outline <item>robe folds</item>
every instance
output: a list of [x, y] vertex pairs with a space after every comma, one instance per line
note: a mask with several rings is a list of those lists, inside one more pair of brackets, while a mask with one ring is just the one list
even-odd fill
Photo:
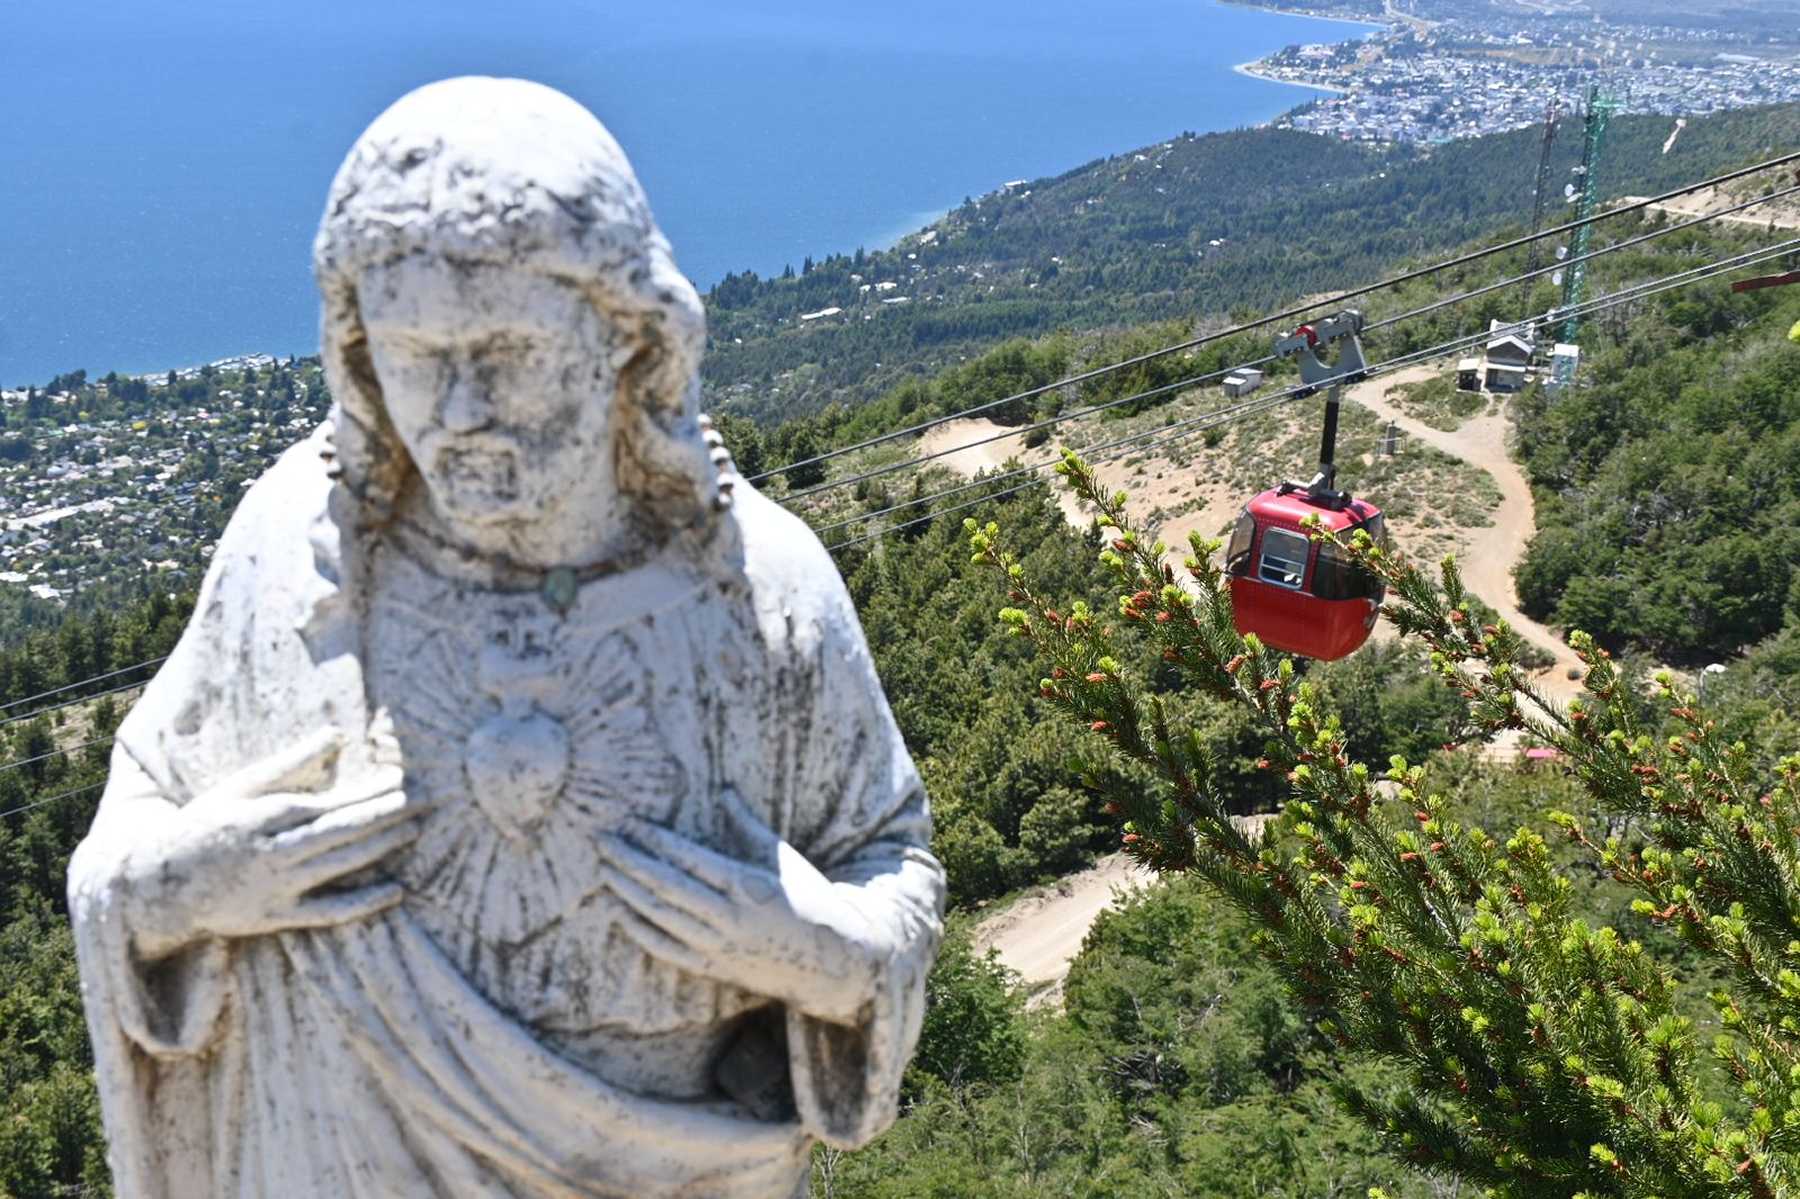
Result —
[[[862, 1145], [893, 1120], [901, 1074], [919, 1035], [926, 975], [942, 928], [943, 873], [930, 854], [927, 805], [838, 574], [810, 530], [746, 486], [709, 527], [683, 533], [648, 563], [583, 581], [572, 602], [441, 578], [377, 534], [353, 533], [352, 501], [325, 473], [326, 429], [288, 451], [247, 494], [220, 542], [187, 632], [120, 729], [101, 811], [70, 866], [70, 901], [116, 1189], [126, 1199], [419, 1195], [578, 1199], [785, 1199], [804, 1194], [811, 1142]], [[406, 899], [379, 916], [326, 928], [196, 943], [156, 962], [135, 953], [121, 879], [183, 805], [240, 771], [327, 729], [343, 735], [338, 777], [399, 755], [408, 803], [423, 803], [420, 838], [354, 881], [399, 880]], [[721, 797], [727, 790], [829, 879], [875, 945], [876, 995], [853, 1024], [831, 1023], [651, 957], [616, 929], [607, 866], [591, 839], [645, 818], [734, 857], [755, 855]], [[780, 1101], [763, 1107], [707, 1081], [750, 1027], [770, 1030], [759, 1058]]]

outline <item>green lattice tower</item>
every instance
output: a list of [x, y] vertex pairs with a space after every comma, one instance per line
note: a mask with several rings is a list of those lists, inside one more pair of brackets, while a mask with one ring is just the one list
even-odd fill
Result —
[[[1599, 199], [1597, 171], [1608, 121], [1616, 107], [1616, 101], [1604, 93], [1597, 84], [1589, 89], [1584, 126], [1584, 142], [1580, 169], [1581, 184], [1576, 221], [1587, 221], [1595, 214]], [[1570, 249], [1570, 265], [1565, 269], [1562, 302], [1563, 310], [1571, 310], [1581, 303], [1585, 290], [1587, 263], [1583, 260], [1589, 251], [1593, 224], [1582, 224], [1575, 230]], [[1576, 344], [1579, 335], [1580, 317], [1572, 312], [1564, 321], [1561, 332], [1561, 341]], [[1573, 362], [1558, 359], [1556, 381], [1560, 385], [1573, 381], [1564, 377], [1573, 367]]]

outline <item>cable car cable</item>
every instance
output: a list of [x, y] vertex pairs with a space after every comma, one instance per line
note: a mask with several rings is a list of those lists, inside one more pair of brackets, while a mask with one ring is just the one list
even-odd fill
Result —
[[[1022, 474], [1029, 473], [1061, 461], [1059, 456], [1038, 463], [1010, 470], [998, 475], [986, 475], [928, 496], [896, 503], [880, 510], [842, 519], [813, 529], [817, 535], [923, 503], [933, 501]], [[1288, 396], [1287, 391], [1273, 395], [1258, 397], [1252, 401], [1207, 413], [1206, 417], [1219, 417], [1223, 421], [1250, 415]], [[1138, 441], [1153, 434], [1151, 430], [1132, 434], [1124, 438], [1093, 448], [1098, 451]]]
[[[785, 504], [876, 478], [1009, 437], [1020, 436], [1181, 389], [1202, 385], [1239, 371], [1269, 365], [1277, 356], [1268, 355], [1239, 364], [1219, 369], [1012, 428], [895, 463], [890, 463], [782, 496], [777, 502]], [[1800, 184], [1788, 188], [1704, 214], [1584, 254], [1579, 257], [1515, 275], [1456, 296], [1444, 298], [1370, 324], [1364, 332], [1385, 328], [1556, 271], [1659, 238], [1800, 191]], [[752, 483], [780, 471], [770, 471], [745, 480]]]
[[62, 755], [76, 753], [91, 747], [111, 742], [114, 738], [110, 735], [91, 740], [75, 746], [61, 747], [27, 758], [0, 764], [0, 773], [25, 766], [33, 763]]
[[978, 405], [764, 471], [745, 479], [752, 484], [795, 468], [823, 462], [995, 408], [1136, 365], [1328, 307], [1434, 273], [1527, 245], [1540, 239], [1560, 235], [1605, 219], [1636, 212], [1677, 197], [1800, 160], [1800, 151], [1796, 151], [1560, 225], [1405, 272], [1394, 277], [1301, 304], [1211, 334], [1207, 334]]
[[[1088, 450], [1090, 465], [1102, 465], [1130, 453], [1173, 444], [1212, 426], [1237, 420], [1316, 393], [1318, 385], [1303, 383], [1251, 402], [1209, 412], [1162, 428], [1142, 432]], [[904, 508], [930, 503], [973, 486], [984, 486], [1022, 475], [1033, 476], [1002, 491], [986, 494], [947, 509], [930, 511], [921, 516], [827, 547], [833, 553], [1016, 493], [1038, 482], [1035, 472], [1061, 461], [1061, 457], [976, 480], [970, 484], [823, 527], [820, 533]], [[1588, 315], [1799, 250], [1800, 238], [1794, 239], [1628, 287], [1578, 306], [1579, 315]], [[1447, 355], [1468, 344], [1513, 330], [1525, 329], [1550, 319], [1547, 315], [1460, 337], [1368, 366], [1360, 375], [1367, 380], [1416, 362]], [[0, 722], [0, 727], [65, 707], [147, 685], [141, 682], [125, 684], [94, 695], [76, 698]], [[0, 820], [105, 786], [100, 781], [2, 811]], [[0, 772], [77, 751], [112, 740], [107, 736], [1, 765]], [[7, 705], [12, 706], [166, 660], [154, 659], [74, 683]], [[1091, 456], [1107, 450], [1114, 451], [1099, 457]]]
[[[1184, 420], [1174, 425], [1145, 431], [1087, 450], [1089, 465], [1101, 465], [1137, 451], [1172, 445], [1207, 428], [1243, 418], [1316, 393], [1316, 385], [1300, 384], [1274, 394]], [[1800, 237], [1778, 244], [1627, 287], [1579, 306], [1580, 315], [1587, 315], [1707, 279], [1726, 272], [1800, 250]], [[1003, 475], [983, 477], [969, 484], [818, 529], [823, 532], [918, 504], [928, 503], [974, 486], [984, 486], [1022, 475], [1033, 476], [1001, 491], [986, 494], [947, 509], [930, 511], [920, 516], [828, 547], [830, 553], [879, 539], [911, 527], [1014, 494], [1038, 482], [1035, 472], [1061, 461], [1061, 457], [1017, 469]], [[1373, 378], [1414, 363], [1446, 355], [1465, 345], [1511, 329], [1525, 329], [1549, 317], [1530, 318], [1499, 329], [1471, 334], [1367, 366], [1363, 377]], [[0, 812], [0, 820], [103, 787], [105, 782], [97, 782]], [[99, 738], [80, 745], [60, 749], [0, 766], [1, 771], [85, 749], [112, 739]], [[89, 699], [95, 699], [145, 685], [134, 682], [0, 723], [11, 723]]]
[[[1776, 245], [1650, 280], [1586, 302], [1576, 309], [1582, 316], [1602, 311], [1709, 278], [1734, 269], [1800, 250], [1800, 237]], [[1239, 419], [1314, 392], [1305, 384], [1257, 399], [1254, 409], [1211, 412], [1090, 449], [1088, 453], [1123, 446], [1108, 457], [1094, 459], [1095, 466], [1137, 450], [1173, 443], [1213, 425]], [[1441, 357], [1478, 342], [1549, 320], [1545, 315], [1467, 335], [1374, 364], [1366, 370], [1370, 378], [1425, 360]], [[829, 546], [830, 553], [871, 541], [915, 525], [1013, 494], [1039, 481], [1034, 476], [1003, 490]], [[1031, 475], [1060, 461], [1059, 457], [975, 481], [974, 485], [997, 482], [1022, 475]], [[970, 488], [971, 483], [881, 510], [914, 507]], [[873, 513], [824, 527], [829, 530], [881, 514]], [[1127, 443], [1145, 442], [1136, 448]]]
[[0, 812], [0, 819], [16, 815], [103, 787], [105, 783], [101, 781], [60, 793], [56, 795], [37, 800]]
[[[1417, 353], [1429, 357], [1458, 348], [1466, 348], [1508, 333], [1525, 329], [1550, 318], [1546, 316], [1530, 318], [1515, 323], [1461, 336], [1450, 341]], [[816, 527], [815, 532], [823, 533], [877, 516], [954, 494], [981, 485], [981, 481], [972, 481], [926, 497], [901, 502], [877, 511], [839, 520], [830, 524]], [[1005, 432], [953, 447], [914, 461], [900, 464], [892, 469], [917, 464], [975, 447], [1006, 437], [1015, 436], [1032, 428], [1045, 427], [1067, 420], [1076, 419], [1085, 413], [1078, 412], [1042, 422], [1037, 425]], [[1252, 414], [1268, 401], [1278, 398], [1288, 398], [1300, 392], [1311, 394], [1316, 389], [1310, 385], [1301, 385], [1277, 395], [1261, 397], [1247, 405], [1241, 405], [1218, 411], [1229, 414], [1243, 410], [1244, 415]], [[1178, 384], [1172, 384], [1152, 392], [1126, 397], [1111, 404], [1116, 404], [1149, 397], [1154, 394], [1177, 387], [1197, 385], [1200, 381], [1221, 376], [1243, 368], [1239, 366], [1222, 370]], [[1385, 319], [1367, 327], [1373, 329], [1390, 326], [1413, 315], [1409, 313]], [[888, 472], [884, 470], [862, 474], [843, 481], [845, 485]], [[1107, 443], [1102, 449], [1128, 441], [1135, 440], [1150, 434], [1137, 434], [1120, 442]], [[987, 476], [985, 481], [991, 482], [996, 478], [1010, 477], [1019, 472], [1015, 471], [1001, 476]], [[1444, 306], [1441, 301], [1418, 311], [1423, 311]], [[1254, 361], [1264, 363], [1272, 361], [1273, 355]], [[1051, 465], [1061, 459], [1053, 459], [1039, 465]], [[1185, 421], [1181, 425], [1165, 426], [1164, 429], [1184, 427]], [[1784, 251], [1778, 250], [1771, 252], [1777, 254]], [[1202, 414], [1208, 418], [1214, 414]], [[1194, 420], [1204, 418], [1188, 418]]]
[[156, 665], [166, 660], [165, 655], [156, 658], [79, 680], [30, 696], [0, 704], [0, 712], [73, 689], [148, 666]]
[[1665, 236], [1706, 222], [1723, 218], [1753, 206], [1800, 193], [1800, 183], [1781, 190], [1699, 215], [1602, 248], [1434, 302], [1418, 309], [1371, 323], [1364, 332], [1382, 329], [1404, 320], [1485, 295], [1533, 278], [1539, 277]]
[[148, 680], [127, 683], [90, 695], [76, 697], [29, 712], [15, 715], [0, 721], [0, 728], [35, 718], [76, 705], [131, 690], [140, 689], [148, 685]]

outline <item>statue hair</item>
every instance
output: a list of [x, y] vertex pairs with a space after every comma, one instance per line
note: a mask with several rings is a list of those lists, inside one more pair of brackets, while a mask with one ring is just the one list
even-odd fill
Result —
[[315, 274], [322, 298], [321, 343], [325, 376], [335, 399], [334, 438], [338, 481], [357, 501], [359, 524], [380, 527], [418, 475], [388, 418], [361, 316], [357, 289], [367, 269], [417, 254], [514, 267], [556, 278], [577, 287], [602, 316], [638, 342], [620, 377], [613, 424], [618, 483], [650, 516], [671, 529], [690, 527], [722, 504], [716, 449], [699, 412], [699, 366], [705, 339], [705, 314], [694, 288], [678, 269], [627, 158], [605, 127], [577, 102], [547, 87], [521, 80], [467, 77], [426, 85], [401, 98], [376, 119], [356, 142], [335, 177], [313, 249]]

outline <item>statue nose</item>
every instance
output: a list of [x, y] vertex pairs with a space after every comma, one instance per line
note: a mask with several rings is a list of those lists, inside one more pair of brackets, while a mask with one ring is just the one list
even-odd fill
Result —
[[480, 430], [493, 423], [493, 402], [485, 385], [470, 372], [461, 372], [451, 381], [441, 407], [439, 416], [440, 424], [448, 431], [455, 433], [468, 433]]

